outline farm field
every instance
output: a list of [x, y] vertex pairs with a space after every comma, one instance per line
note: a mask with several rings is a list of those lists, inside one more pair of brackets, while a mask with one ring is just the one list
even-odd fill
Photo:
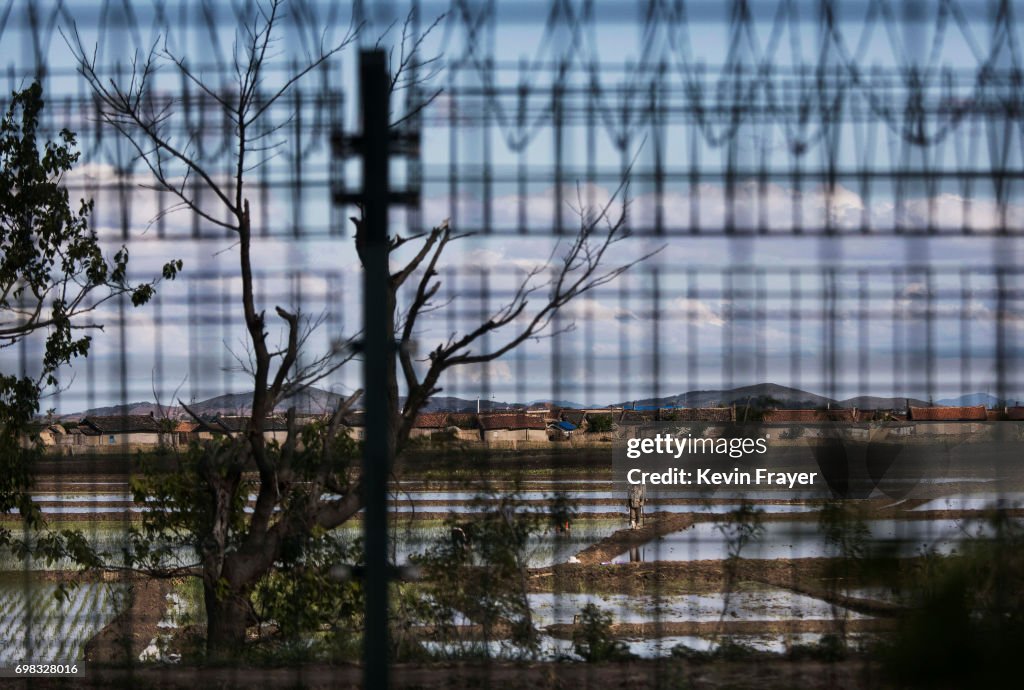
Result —
[[[711, 654], [727, 643], [758, 654], [785, 655], [821, 644], [840, 630], [851, 650], [866, 648], [895, 627], [895, 615], [907, 593], [891, 569], [882, 574], [866, 571], [839, 584], [828, 575], [830, 567], [846, 562], [841, 548], [822, 526], [825, 501], [767, 490], [744, 498], [728, 493], [652, 492], [646, 525], [638, 531], [628, 530], [623, 501], [610, 480], [596, 473], [555, 474], [532, 473], [525, 479], [442, 480], [418, 477], [399, 484], [391, 499], [393, 561], [400, 566], [449, 537], [454, 524], [471, 524], [489, 514], [510, 494], [517, 496], [517, 510], [541, 514], [568, 500], [574, 515], [568, 530], [547, 528], [529, 536], [521, 555], [529, 574], [527, 600], [540, 641], [531, 651], [495, 632], [483, 639], [472, 615], [464, 617], [453, 639], [432, 639], [424, 630], [421, 645], [428, 657], [458, 659], [484, 654], [497, 660], [578, 658], [572, 642], [581, 611], [590, 603], [609, 615], [611, 633], [637, 658], [662, 658], [690, 654]], [[74, 579], [71, 562], [20, 561], [7, 554], [2, 562], [4, 664], [32, 655], [37, 662], [60, 662], [81, 658], [86, 643], [130, 604], [130, 580], [110, 584], [90, 578], [72, 590], [69, 602], [57, 602], [55, 578]], [[967, 476], [960, 480], [931, 483], [919, 498], [896, 501], [882, 496], [848, 505], [863, 530], [860, 549], [905, 570], [924, 557], [955, 557], [966, 545], [993, 537], [987, 511], [998, 507], [1014, 517], [1024, 493]], [[139, 521], [147, 507], [132, 503], [126, 478], [107, 476], [95, 482], [79, 477], [42, 478], [35, 497], [53, 526], [81, 529], [91, 543], [114, 554], [125, 544], [126, 529]], [[141, 636], [149, 642], [133, 652], [135, 661], [178, 660], [155, 653], [157, 639], [174, 639], [175, 606], [199, 611], [199, 588], [176, 586], [154, 617], [163, 623]], [[757, 517], [758, 534], [739, 550], [732, 541], [736, 511], [742, 509]], [[361, 539], [359, 519], [336, 532], [347, 543]], [[180, 563], [190, 563], [191, 553], [179, 552]]]
[[40, 581], [27, 574], [8, 573], [0, 577], [0, 668], [9, 668], [19, 663], [72, 663], [82, 661], [85, 644], [119, 613], [127, 603], [127, 591], [124, 585], [114, 583], [92, 582], [81, 583], [69, 589], [66, 600], [57, 599], [57, 583]]

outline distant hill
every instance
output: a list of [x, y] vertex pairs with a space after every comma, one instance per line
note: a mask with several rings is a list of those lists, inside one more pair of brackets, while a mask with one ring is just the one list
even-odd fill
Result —
[[[427, 412], [440, 411], [463, 412], [477, 412], [477, 399], [468, 400], [452, 396], [437, 396], [431, 398], [423, 411]], [[481, 411], [512, 409], [523, 408], [524, 404], [480, 399], [479, 403]]]
[[173, 417], [178, 415], [180, 411], [176, 406], [170, 408], [164, 407], [162, 412], [154, 402], [142, 401], [120, 405], [92, 408], [83, 412], [60, 415], [60, 419], [67, 421], [77, 421], [86, 416], [140, 415], [147, 416], [151, 414], [155, 416], [168, 415]]
[[571, 401], [563, 400], [538, 399], [529, 401], [528, 406], [540, 405], [545, 404], [550, 404], [562, 408], [583, 409], [589, 407], [581, 403]]
[[[316, 388], [311, 387], [293, 397], [280, 401], [276, 407], [276, 411], [284, 411], [294, 406], [299, 414], [319, 414], [327, 412], [336, 408], [343, 396]], [[246, 415], [251, 413], [251, 405], [252, 397], [250, 393], [233, 393], [214, 397], [204, 401], [189, 404], [189, 408], [200, 415]]]
[[[321, 414], [336, 408], [344, 396], [312, 387], [291, 398], [280, 401], [275, 410], [281, 413], [293, 406], [299, 414]], [[220, 415], [246, 415], [251, 414], [251, 393], [232, 393], [213, 397], [206, 400], [189, 403], [188, 407], [197, 415], [205, 417]], [[161, 411], [154, 402], [135, 402], [130, 404], [94, 408], [81, 412], [61, 415], [61, 419], [77, 421], [86, 416], [129, 415], [161, 415]], [[424, 411], [453, 411], [476, 412], [478, 401], [449, 396], [439, 396], [430, 399]], [[524, 407], [520, 404], [498, 401], [480, 400], [480, 410], [509, 409]], [[167, 406], [162, 413], [167, 416], [179, 417], [185, 414], [184, 410], [176, 406]]]
[[[730, 389], [697, 390], [670, 396], [624, 401], [612, 406], [630, 407], [635, 403], [638, 409], [652, 409], [660, 407], [698, 407], [738, 405], [772, 406], [793, 409], [814, 409], [828, 406], [865, 409], [902, 409], [908, 403], [905, 397], [859, 396], [837, 401], [811, 392], [771, 383], [763, 383]], [[203, 416], [228, 415], [245, 415], [251, 413], [251, 393], [231, 393], [188, 404], [195, 413]], [[276, 408], [280, 413], [293, 406], [303, 414], [319, 414], [334, 409], [342, 399], [341, 395], [316, 388], [310, 388], [290, 399], [282, 401]], [[129, 414], [136, 415], [162, 414], [154, 402], [143, 401], [122, 405], [102, 407], [60, 416], [65, 420], [78, 420], [85, 416]], [[438, 396], [431, 399], [423, 411], [476, 412], [478, 400], [447, 396]], [[989, 407], [1001, 404], [996, 397], [982, 393], [974, 393], [958, 397], [938, 400], [935, 404], [945, 406], [985, 405]], [[480, 399], [480, 411], [519, 409], [527, 406], [521, 403]], [[573, 401], [532, 400], [529, 404], [552, 403], [560, 407], [580, 409], [586, 406]], [[164, 407], [164, 414], [179, 418], [185, 412], [176, 406]], [[910, 404], [916, 406], [929, 406], [927, 401], [911, 397]]]
[[[855, 407], [861, 410], [887, 410], [896, 409], [901, 410], [906, 407], [908, 398], [900, 397], [858, 396], [841, 401], [837, 404], [841, 407], [846, 408], [851, 408]], [[913, 406], [922, 407], [929, 406], [928, 402], [914, 398], [909, 398], [909, 404]]]
[[[824, 407], [835, 402], [829, 398], [802, 390], [771, 383], [763, 383], [731, 389], [719, 389], [692, 391], [680, 394], [658, 398], [649, 398], [635, 401], [637, 407], [697, 407], [739, 405], [746, 404], [749, 399], [753, 404], [771, 399], [777, 401], [776, 407], [796, 409]], [[634, 401], [627, 401], [619, 404], [625, 407], [631, 406]]]
[[[1003, 405], [1003, 401], [996, 397], [986, 393], [972, 393], [953, 398], [946, 398], [936, 401], [936, 405], [949, 406], [971, 406], [984, 405], [987, 407], [994, 407]], [[1009, 400], [1010, 404], [1015, 404], [1015, 399], [1011, 395]]]

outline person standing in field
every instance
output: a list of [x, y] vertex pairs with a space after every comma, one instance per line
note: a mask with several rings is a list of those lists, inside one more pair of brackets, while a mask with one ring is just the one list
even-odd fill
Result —
[[630, 486], [628, 497], [628, 502], [630, 525], [630, 529], [636, 529], [638, 525], [642, 522], [643, 508], [645, 501], [645, 484], [634, 484]]

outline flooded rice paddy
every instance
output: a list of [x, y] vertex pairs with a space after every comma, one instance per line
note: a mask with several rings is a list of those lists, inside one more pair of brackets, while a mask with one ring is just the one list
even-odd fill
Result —
[[[987, 522], [976, 520], [925, 520], [864, 520], [867, 531], [863, 538], [868, 552], [897, 557], [911, 557], [932, 553], [947, 555], [956, 553], [965, 540], [992, 536], [993, 529]], [[696, 523], [691, 528], [653, 540], [615, 558], [611, 563], [626, 563], [630, 562], [723, 560], [730, 557], [730, 546], [719, 524], [711, 522]], [[741, 558], [764, 560], [837, 557], [841, 555], [836, 545], [830, 542], [817, 522], [777, 521], [764, 523], [761, 536], [740, 551]]]
[[0, 579], [0, 668], [12, 668], [15, 664], [27, 661], [50, 663], [72, 663], [81, 661], [84, 645], [111, 620], [124, 605], [126, 593], [124, 586], [109, 583], [84, 583], [70, 590], [66, 602], [55, 598], [57, 584], [34, 581], [29, 582], [15, 576], [5, 576]]
[[585, 605], [592, 604], [610, 612], [618, 623], [712, 622], [721, 620], [772, 621], [794, 617], [802, 619], [831, 619], [838, 614], [851, 618], [864, 618], [861, 614], [832, 606], [828, 602], [787, 590], [758, 587], [741, 589], [730, 593], [692, 594], [659, 596], [641, 595], [573, 593], [536, 593], [528, 595], [535, 624], [544, 627], [555, 624], [571, 623]]
[[[820, 622], [833, 620], [870, 621], [871, 615], [849, 609], [820, 595], [741, 581], [731, 591], [665, 595], [532, 590], [527, 596], [533, 622], [540, 633], [540, 658], [577, 658], [571, 640], [547, 629], [573, 625], [586, 604], [594, 604], [611, 614], [614, 625], [625, 626], [621, 638], [631, 652], [642, 657], [667, 656], [680, 647], [700, 652], [714, 650], [726, 637], [650, 631], [659, 624], [770, 624], [780, 622]], [[391, 497], [392, 529], [391, 558], [400, 565], [451, 536], [450, 520], [471, 521], [482, 512], [496, 509], [507, 491], [515, 489], [516, 510], [543, 513], [568, 499], [573, 515], [569, 532], [550, 529], [531, 536], [521, 557], [526, 567], [537, 570], [578, 562], [575, 557], [593, 544], [613, 540], [628, 523], [623, 497], [610, 480], [551, 478], [519, 485], [494, 483], [487, 487], [421, 482], [404, 483]], [[729, 515], [747, 505], [763, 518], [757, 537], [742, 547], [738, 557], [754, 561], [827, 558], [841, 555], [819, 526], [820, 499], [796, 492], [744, 491], [742, 502], [734, 492], [650, 491], [646, 511], [650, 520], [693, 514], [689, 527], [640, 542], [625, 544], [603, 569], [635, 563], [725, 561], [736, 554], [727, 537]], [[53, 595], [57, 586], [31, 572], [72, 569], [71, 561], [20, 560], [2, 553], [0, 571], [9, 571], [0, 581], [0, 665], [28, 657], [40, 662], [79, 659], [86, 642], [115, 617], [125, 604], [124, 587], [111, 583], [87, 582], [74, 589], [68, 602], [58, 602]], [[1024, 492], [992, 492], [985, 479], [970, 477], [953, 481], [933, 480], [933, 495], [921, 500], [878, 503], [885, 516], [864, 518], [862, 539], [868, 552], [896, 558], [958, 554], [965, 542], [993, 536], [982, 512], [997, 508], [1024, 508]], [[116, 555], [127, 545], [127, 527], [149, 508], [134, 503], [126, 481], [66, 482], [34, 494], [46, 517], [74, 522], [96, 548]], [[765, 634], [729, 633], [728, 640], [755, 650], [781, 653], [798, 644], [814, 644], [821, 636], [820, 632], [780, 631], [766, 628]], [[491, 657], [522, 657], [524, 650], [505, 640], [455, 642], [424, 641], [423, 646], [437, 656], [459, 656], [482, 644]], [[847, 597], [894, 604], [898, 599], [888, 587], [868, 585], [845, 588]], [[357, 520], [337, 530], [348, 542], [361, 539], [362, 525]], [[178, 565], [195, 563], [195, 554], [185, 549], [174, 554]], [[920, 514], [928, 511], [945, 511], [941, 519]], [[631, 636], [628, 625], [646, 632]]]

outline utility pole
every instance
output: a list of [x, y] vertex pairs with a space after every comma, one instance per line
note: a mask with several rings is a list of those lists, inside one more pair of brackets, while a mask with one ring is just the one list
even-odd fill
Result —
[[365, 495], [364, 529], [366, 566], [364, 582], [365, 601], [364, 652], [364, 688], [386, 689], [389, 685], [389, 580], [387, 510], [387, 481], [393, 458], [391, 412], [385, 387], [388, 368], [394, 365], [394, 340], [385, 309], [389, 287], [388, 228], [390, 137], [389, 128], [389, 77], [384, 50], [363, 50], [360, 55], [360, 91], [362, 115], [363, 229], [365, 233], [363, 303], [364, 335], [363, 347], [365, 384], [366, 434], [361, 481]]

